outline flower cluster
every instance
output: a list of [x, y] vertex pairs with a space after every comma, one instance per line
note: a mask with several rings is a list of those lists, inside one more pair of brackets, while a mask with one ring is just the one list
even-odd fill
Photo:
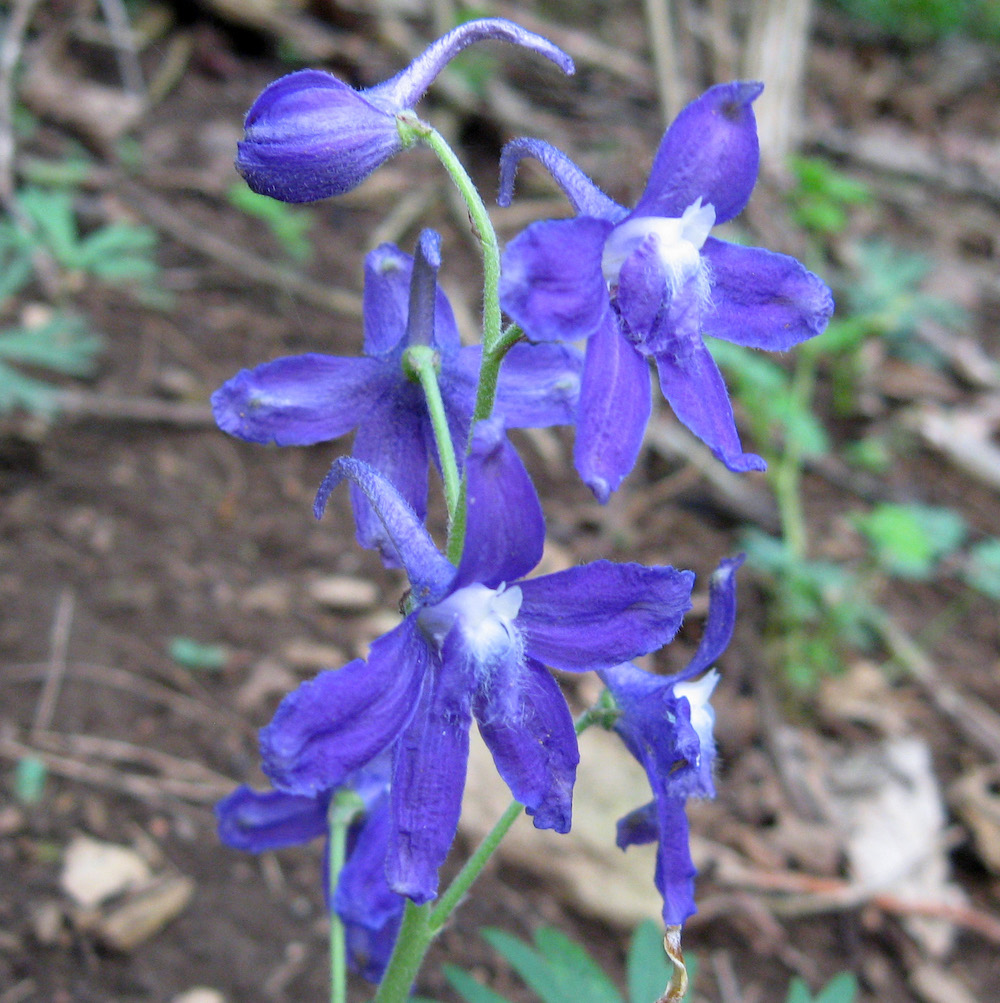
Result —
[[[420, 234], [413, 258], [390, 243], [376, 248], [365, 259], [363, 354], [352, 358], [314, 353], [276, 359], [233, 376], [211, 398], [219, 427], [247, 441], [292, 446], [332, 441], [355, 429], [352, 455], [335, 459], [315, 498], [317, 519], [342, 481], [350, 486], [358, 540], [409, 579], [399, 623], [372, 643], [367, 657], [321, 673], [286, 696], [260, 737], [263, 768], [274, 790], [239, 789], [218, 806], [220, 834], [229, 845], [253, 852], [322, 836], [344, 791], [359, 801], [342, 870], [329, 876], [331, 907], [344, 923], [352, 964], [373, 981], [384, 973], [407, 899], [421, 905], [438, 897], [438, 872], [455, 838], [465, 784], [470, 728], [474, 720], [504, 782], [538, 828], [569, 831], [578, 755], [576, 728], [553, 671], [599, 673], [616, 707], [614, 729], [648, 773], [654, 800], [619, 822], [618, 845], [659, 841], [655, 881], [664, 898], [664, 922], [679, 927], [695, 908], [684, 802], [714, 794], [711, 693], [718, 678], [712, 667], [734, 631], [736, 561], [724, 561], [712, 579], [709, 614], [702, 643], [686, 670], [670, 678], [641, 671], [630, 661], [670, 643], [689, 607], [694, 575], [671, 567], [597, 561], [551, 574], [533, 575], [542, 555], [546, 524], [535, 488], [506, 431], [511, 428], [573, 425], [576, 469], [600, 501], [606, 501], [635, 464], [651, 406], [649, 360], [673, 411], [734, 471], [761, 469], [761, 458], [742, 450], [725, 386], [703, 338], [707, 335], [778, 351], [822, 331], [833, 307], [826, 285], [792, 258], [715, 239], [709, 230], [741, 212], [757, 179], [758, 147], [752, 105], [762, 85], [740, 82], [714, 87], [683, 111], [663, 138], [645, 191], [631, 212], [607, 197], [561, 153], [540, 140], [516, 139], [504, 148], [500, 168], [500, 204], [509, 203], [518, 163], [529, 155], [547, 167], [576, 210], [575, 218], [534, 223], [507, 245], [499, 277], [487, 271], [484, 301], [500, 302], [513, 324], [475, 346], [462, 346], [449, 302], [438, 284], [442, 241], [429, 229]], [[572, 73], [572, 60], [550, 43], [501, 19], [469, 22], [443, 37], [395, 78], [361, 92], [318, 70], [293, 73], [267, 88], [251, 108], [236, 164], [253, 189], [293, 203], [346, 192], [397, 152], [433, 131], [414, 118], [413, 107], [448, 60], [471, 42], [493, 38], [532, 49]], [[450, 536], [442, 553], [425, 528], [430, 468], [445, 480]]]

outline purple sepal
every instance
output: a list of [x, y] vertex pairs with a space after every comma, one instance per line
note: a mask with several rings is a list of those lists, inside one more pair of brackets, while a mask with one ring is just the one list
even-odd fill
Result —
[[599, 328], [610, 309], [607, 287], [602, 270], [602, 254], [605, 241], [612, 228], [611, 222], [582, 215], [574, 219], [545, 221], [532, 224], [509, 244], [503, 256], [500, 284], [500, 302], [504, 309], [523, 329], [530, 339], [537, 341], [572, 341], [589, 336]]
[[352, 772], [364, 766], [391, 744], [411, 719], [430, 656], [426, 644], [416, 631], [412, 617], [372, 643], [367, 663], [359, 658], [339, 669], [326, 671], [303, 683], [283, 699], [270, 723], [259, 732], [263, 769], [277, 788], [296, 794], [313, 795], [343, 784]]
[[715, 456], [734, 472], [761, 471], [767, 468], [765, 461], [756, 454], [743, 452], [728, 395], [721, 373], [704, 344], [700, 342], [688, 342], [690, 352], [684, 359], [663, 354], [656, 356], [656, 361], [661, 390], [679, 420], [712, 449]]
[[575, 71], [572, 58], [548, 40], [505, 19], [487, 18], [469, 21], [457, 27], [435, 41], [407, 67], [394, 77], [364, 92], [372, 102], [389, 109], [413, 108], [449, 61], [470, 45], [480, 41], [495, 40], [529, 49], [552, 61], [566, 74], [572, 75]]
[[345, 358], [312, 353], [276, 359], [250, 370], [242, 370], [213, 393], [211, 401], [215, 421], [222, 430], [245, 441], [283, 446], [308, 445], [333, 439], [345, 434], [365, 419], [372, 405], [387, 389], [380, 363], [368, 358]]
[[666, 926], [680, 926], [697, 911], [694, 900], [694, 884], [697, 873], [690, 852], [689, 828], [683, 799], [659, 798], [655, 803], [659, 833], [659, 841], [654, 878], [654, 883], [663, 897], [662, 917]]
[[645, 805], [628, 813], [617, 822], [616, 844], [622, 851], [633, 845], [645, 845], [658, 840], [659, 836], [655, 802], [651, 801]]
[[738, 246], [709, 236], [702, 249], [712, 274], [712, 305], [703, 313], [701, 328], [704, 335], [719, 337], [750, 348], [783, 351], [824, 331], [835, 307], [831, 291], [823, 281], [792, 257], [759, 248]]
[[342, 457], [334, 462], [318, 490], [314, 507], [316, 518], [322, 518], [330, 493], [346, 478], [362, 491], [381, 521], [390, 542], [406, 571], [418, 600], [442, 595], [454, 576], [454, 568], [439, 552], [427, 531], [410, 507], [393, 485], [367, 464], [349, 457]]
[[648, 363], [618, 331], [616, 321], [610, 313], [604, 323], [587, 342], [576, 427], [574, 462], [579, 475], [603, 505], [636, 463], [651, 410], [651, 382]]
[[540, 561], [544, 545], [545, 525], [541, 505], [531, 480], [517, 452], [507, 439], [502, 418], [495, 416], [476, 425], [466, 463], [467, 481], [467, 516], [465, 540], [459, 567], [451, 587], [453, 591], [475, 582], [494, 589], [502, 583], [511, 582], [530, 572]]
[[516, 624], [524, 636], [526, 653], [551, 667], [571, 671], [602, 670], [658, 648], [671, 641], [689, 607], [694, 574], [665, 566], [646, 567], [632, 563], [621, 564], [601, 561], [518, 582], [523, 598]]
[[[536, 827], [564, 833], [570, 830], [572, 794], [579, 754], [573, 721], [559, 686], [545, 668], [530, 658], [517, 666], [517, 680], [497, 680], [497, 684], [480, 690], [476, 700], [475, 711], [481, 734], [492, 755], [498, 771], [517, 800], [524, 804]], [[511, 687], [514, 693], [502, 689], [501, 684]]]
[[617, 222], [628, 215], [628, 210], [618, 204], [597, 187], [567, 156], [547, 142], [528, 138], [517, 138], [506, 143], [501, 151], [499, 191], [497, 201], [501, 207], [508, 207], [512, 200], [516, 175], [521, 160], [527, 157], [537, 159], [549, 172], [567, 197], [577, 214]]
[[658, 216], [677, 217], [698, 198], [715, 207], [716, 223], [722, 223], [737, 215], [746, 205], [756, 181], [759, 165], [759, 145], [752, 103], [763, 90], [763, 83], [737, 81], [714, 86], [682, 110], [665, 133], [653, 163], [648, 183], [633, 212], [632, 217]]
[[326, 815], [328, 798], [296, 795], [274, 790], [259, 792], [243, 785], [215, 805], [220, 841], [233, 848], [252, 853], [268, 851], [306, 842], [324, 834], [327, 828]]
[[348, 192], [362, 182], [369, 174], [403, 148], [393, 113], [367, 99], [334, 76], [319, 70], [300, 70], [274, 81], [259, 95], [245, 118], [245, 139], [238, 143], [236, 167], [253, 191], [289, 203], [308, 202]]

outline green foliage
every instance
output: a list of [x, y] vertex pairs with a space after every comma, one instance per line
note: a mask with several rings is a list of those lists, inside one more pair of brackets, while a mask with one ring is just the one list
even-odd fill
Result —
[[874, 507], [871, 512], [854, 516], [855, 524], [868, 540], [879, 564], [889, 572], [899, 577], [913, 579], [926, 579], [931, 577], [940, 559], [955, 552], [962, 544], [967, 534], [967, 527], [961, 516], [951, 509], [917, 504], [882, 503]]
[[313, 251], [309, 236], [315, 218], [309, 209], [299, 206], [293, 206], [254, 192], [243, 182], [236, 182], [227, 192], [228, 201], [236, 209], [265, 223], [288, 257], [298, 263], [309, 261]]
[[205, 671], [218, 671], [225, 667], [229, 659], [229, 651], [225, 646], [214, 644], [204, 644], [187, 637], [178, 636], [171, 639], [168, 649], [170, 657], [178, 664], [190, 669]]
[[864, 185], [838, 170], [827, 161], [819, 158], [793, 157], [789, 159], [789, 166], [797, 183], [788, 196], [792, 220], [797, 225], [817, 237], [824, 238], [841, 233], [847, 226], [849, 208], [872, 201], [870, 190]]
[[[725, 371], [734, 395], [746, 404], [745, 411], [756, 441], [763, 450], [783, 448], [803, 457], [822, 456], [829, 451], [829, 439], [824, 427], [795, 385], [791, 374], [774, 361], [750, 349], [722, 340], [710, 339], [712, 356]], [[780, 434], [781, 442], [773, 441], [776, 433]]]
[[[634, 931], [629, 949], [627, 967], [627, 979], [629, 1003], [653, 1003], [662, 993], [672, 974], [672, 965], [665, 953], [663, 946], [663, 934], [659, 924], [651, 920], [645, 920]], [[694, 957], [690, 956], [685, 959], [689, 980], [693, 982], [697, 967]]]
[[21, 372], [20, 367], [26, 366], [35, 369], [73, 376], [88, 376], [93, 372], [96, 356], [102, 340], [90, 331], [84, 320], [71, 314], [56, 311], [45, 322], [33, 327], [12, 327], [0, 332], [0, 414], [20, 407], [32, 413], [47, 415], [56, 410], [55, 389], [47, 383]]
[[857, 993], [857, 981], [853, 974], [844, 972], [837, 975], [815, 996], [811, 994], [806, 983], [801, 978], [795, 977], [790, 984], [786, 1003], [853, 1003]]
[[970, 548], [962, 574], [967, 584], [992, 599], [1000, 601], [1000, 538], [993, 537], [980, 541]]
[[895, 38], [912, 43], [928, 43], [959, 32], [994, 41], [1000, 41], [1000, 17], [995, 0], [837, 0], [837, 4], [848, 13], [875, 26]]
[[789, 683], [798, 690], [808, 691], [814, 688], [822, 676], [840, 671], [846, 646], [865, 648], [871, 644], [875, 610], [859, 577], [845, 566], [827, 561], [805, 560], [796, 555], [785, 540], [749, 529], [740, 540], [749, 563], [765, 575], [772, 600], [770, 631], [783, 648], [781, 660]]
[[41, 801], [43, 795], [48, 773], [47, 767], [44, 761], [35, 755], [28, 755], [19, 759], [16, 764], [14, 782], [15, 796], [20, 803], [30, 806], [36, 804]]

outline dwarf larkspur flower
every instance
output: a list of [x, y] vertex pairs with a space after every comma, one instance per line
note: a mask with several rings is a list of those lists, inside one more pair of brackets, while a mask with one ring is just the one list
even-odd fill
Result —
[[602, 502], [618, 487], [636, 461], [651, 407], [647, 358], [655, 361], [661, 390], [679, 419], [712, 448], [717, 457], [735, 472], [764, 468], [762, 458], [742, 450], [724, 381], [703, 340], [705, 334], [759, 349], [784, 350], [823, 331], [833, 310], [828, 286], [793, 258], [757, 248], [739, 246], [708, 236], [712, 227], [737, 215], [747, 202], [758, 173], [759, 150], [752, 104], [763, 88], [759, 83], [739, 82], [715, 86], [683, 110], [665, 134], [654, 161], [646, 189], [631, 212], [610, 199], [558, 150], [541, 141], [520, 138], [506, 145], [501, 160], [500, 204], [509, 204], [518, 163], [527, 155], [539, 159], [566, 193], [578, 215], [573, 219], [534, 223], [510, 243], [503, 258], [501, 304], [534, 340], [588, 340], [577, 422], [575, 460], [578, 472]]
[[715, 747], [713, 733], [714, 713], [708, 701], [719, 678], [712, 665], [729, 644], [736, 619], [736, 571], [743, 559], [724, 560], [711, 579], [709, 611], [703, 638], [692, 660], [679, 674], [658, 677], [627, 662], [600, 673], [621, 712], [613, 727], [647, 773], [654, 800], [619, 820], [617, 843], [623, 849], [635, 844], [658, 841], [655, 882], [664, 899], [663, 918], [667, 926], [679, 926], [695, 911], [693, 889], [696, 872], [690, 854], [685, 804], [688, 797], [714, 797], [713, 774]]
[[[414, 345], [430, 346], [440, 359], [439, 386], [454, 443], [464, 444], [468, 438], [482, 353], [481, 346], [461, 346], [452, 309], [435, 279], [440, 263], [440, 236], [427, 229], [419, 237], [415, 259], [387, 243], [367, 255], [364, 291], [364, 357], [338, 357], [314, 353], [280, 358], [237, 374], [211, 396], [216, 421], [224, 431], [250, 442], [307, 445], [336, 438], [357, 427], [353, 453], [392, 481], [421, 520], [426, 515], [428, 457], [438, 458], [424, 392], [405, 370], [405, 352]], [[582, 358], [568, 346], [519, 344], [507, 353], [499, 380], [496, 408], [510, 427], [534, 427], [571, 423], [576, 406]], [[364, 547], [379, 548], [389, 564], [398, 563], [381, 524], [361, 491], [352, 486], [358, 541]]]
[[[370, 981], [379, 982], [389, 959], [401, 922], [405, 899], [391, 890], [384, 875], [389, 831], [389, 755], [384, 755], [347, 777], [341, 785], [357, 793], [365, 808], [348, 833], [347, 860], [332, 891], [326, 874], [326, 899], [344, 923], [349, 962], [353, 969]], [[328, 834], [328, 811], [333, 789], [306, 796], [276, 790], [256, 791], [243, 785], [216, 805], [219, 837], [228, 846], [254, 854], [303, 843]]]
[[541, 557], [545, 525], [534, 486], [504, 433], [501, 419], [477, 424], [466, 467], [468, 510], [464, 551], [457, 568], [445, 560], [399, 492], [368, 466], [348, 457], [335, 462], [316, 499], [320, 515], [333, 488], [346, 477], [367, 493], [411, 581], [410, 611], [400, 625], [373, 642], [367, 662], [359, 659], [307, 682], [287, 697], [260, 736], [265, 771], [279, 789], [308, 796], [334, 785], [387, 748], [392, 747], [391, 826], [387, 871], [391, 888], [421, 903], [436, 895], [438, 869], [454, 839], [464, 786], [470, 721], [474, 716], [502, 777], [539, 827], [568, 832], [578, 751], [572, 720], [560, 689], [544, 666], [572, 671], [603, 670], [658, 647], [673, 637], [688, 606], [693, 574], [673, 569], [603, 561], [525, 580]]
[[413, 108], [448, 62], [470, 44], [484, 40], [498, 40], [528, 48], [555, 62], [566, 74], [574, 72], [571, 58], [545, 39], [506, 20], [493, 18], [469, 21], [441, 37], [397, 76], [365, 90], [357, 91], [333, 75], [319, 70], [299, 70], [272, 83], [260, 94], [245, 118], [245, 139], [238, 144], [236, 167], [254, 191], [287, 202], [299, 204], [349, 192], [407, 144], [399, 130], [398, 117]]

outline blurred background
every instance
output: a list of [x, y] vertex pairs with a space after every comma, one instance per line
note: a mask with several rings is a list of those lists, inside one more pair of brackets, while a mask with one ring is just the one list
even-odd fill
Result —
[[[698, 968], [691, 1000], [750, 1003], [809, 999], [841, 971], [855, 975], [858, 1001], [952, 1003], [1000, 998], [1000, 246], [1000, 7], [992, 0], [563, 0], [467, 4], [452, 0], [6, 0], [0, 13], [0, 1003], [111, 1001], [280, 1001], [324, 998], [327, 960], [319, 845], [250, 858], [218, 845], [210, 806], [239, 782], [260, 784], [255, 737], [282, 695], [303, 679], [358, 655], [392, 623], [405, 583], [355, 546], [346, 493], [336, 495], [322, 524], [311, 518], [312, 492], [346, 442], [289, 450], [243, 445], [213, 428], [207, 397], [237, 369], [297, 351], [358, 353], [363, 254], [387, 239], [410, 251], [421, 226], [444, 234], [442, 282], [471, 341], [480, 309], [478, 255], [466, 217], [428, 151], [408, 150], [344, 198], [295, 208], [252, 195], [231, 167], [246, 108], [271, 79], [304, 65], [327, 68], [359, 88], [386, 78], [461, 18], [501, 15], [550, 37], [577, 61], [572, 79], [529, 53], [491, 43], [462, 54], [433, 86], [420, 111], [449, 137], [490, 199], [501, 145], [516, 134], [543, 137], [562, 149], [624, 206], [635, 203], [666, 122], [709, 84], [742, 76], [766, 81], [758, 112], [764, 168], [749, 207], [722, 235], [800, 257], [834, 287], [838, 310], [828, 332], [785, 358], [712, 344], [731, 388], [745, 444], [770, 460], [767, 475], [731, 476], [660, 406], [639, 465], [607, 507], [598, 506], [572, 474], [572, 430], [535, 431], [516, 438], [544, 499], [549, 536], [543, 571], [599, 558], [677, 564], [699, 574], [695, 608], [677, 641], [646, 667], [682, 667], [700, 638], [708, 576], [722, 556], [744, 550], [738, 634], [720, 664], [718, 801], [691, 806], [701, 908], [684, 935]], [[585, 736], [572, 835], [547, 840], [524, 825], [439, 942], [418, 987], [423, 996], [456, 1001], [440, 963], [459, 963], [517, 1003], [535, 998], [476, 932], [484, 923], [526, 937], [548, 924], [581, 941], [619, 984], [631, 928], [659, 912], [650, 854], [614, 849], [614, 820], [648, 798], [643, 777], [603, 734]], [[535, 219], [570, 213], [550, 178], [526, 162], [513, 207], [494, 214], [503, 241]], [[487, 757], [476, 751], [456, 861], [507, 803]], [[580, 709], [598, 694], [596, 679], [564, 680]], [[431, 526], [442, 526], [443, 504], [433, 497]]]

